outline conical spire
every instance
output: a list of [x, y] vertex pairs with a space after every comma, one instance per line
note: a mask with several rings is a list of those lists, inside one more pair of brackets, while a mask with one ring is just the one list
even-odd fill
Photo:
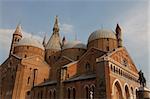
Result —
[[58, 16], [56, 16], [55, 19], [54, 27], [53, 28], [53, 32], [55, 33], [59, 32], [58, 20]]
[[122, 47], [122, 34], [121, 29], [118, 23], [117, 22], [116, 31], [116, 38], [117, 36], [118, 47]]
[[121, 29], [118, 23], [117, 24], [116, 29], [116, 33], [120, 33], [121, 31]]
[[46, 49], [60, 50], [61, 50], [61, 43], [59, 33], [58, 20], [58, 16], [56, 16], [55, 19], [54, 27], [53, 28], [53, 32], [49, 40], [48, 41], [47, 46], [46, 44]]
[[21, 26], [22, 25], [18, 24], [14, 33], [13, 34], [12, 42], [11, 43], [10, 54], [9, 55], [13, 54], [14, 50], [14, 48], [19, 41], [21, 40], [22, 36], [22, 31]]
[[21, 24], [18, 24], [14, 33], [12, 34], [14, 35], [18, 35], [22, 37], [22, 33]]

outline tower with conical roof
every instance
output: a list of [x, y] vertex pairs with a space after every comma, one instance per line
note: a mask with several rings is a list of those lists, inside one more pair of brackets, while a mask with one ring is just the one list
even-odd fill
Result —
[[48, 42], [46, 46], [46, 50], [55, 50], [56, 51], [61, 50], [61, 45], [59, 31], [58, 20], [58, 16], [56, 16], [55, 19], [54, 27], [53, 28], [53, 32], [49, 40], [48, 41]]
[[13, 34], [11, 46], [10, 50], [10, 54], [9, 55], [13, 54], [14, 50], [14, 48], [16, 45], [16, 43], [20, 41], [22, 37], [22, 31], [21, 26], [22, 25], [18, 24], [14, 33]]
[[61, 50], [61, 41], [59, 33], [58, 17], [57, 15], [55, 18], [55, 20], [53, 30], [53, 32], [45, 47], [46, 53], [46, 59], [50, 60], [49, 59], [49, 58], [52, 54], [56, 53], [56, 52]]
[[120, 24], [117, 24], [116, 29], [116, 34], [118, 45], [118, 47], [122, 47], [122, 34], [121, 29], [119, 25]]

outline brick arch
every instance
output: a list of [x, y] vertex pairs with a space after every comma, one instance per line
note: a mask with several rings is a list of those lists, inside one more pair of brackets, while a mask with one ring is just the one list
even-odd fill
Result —
[[85, 85], [84, 88], [84, 98], [88, 99], [89, 97], [89, 92], [90, 88], [89, 85]]
[[124, 85], [124, 89], [126, 85], [129, 89], [130, 96], [132, 93], [131, 88], [132, 86], [134, 92], [134, 88], [131, 84], [130, 87], [128, 83], [125, 83]]
[[90, 87], [91, 89], [91, 87], [95, 87], [95, 84], [91, 84]]
[[131, 99], [136, 99], [134, 98], [135, 96], [134, 91], [134, 87], [131, 85], [130, 84], [131, 94]]
[[90, 87], [90, 98], [92, 94], [93, 99], [94, 99], [96, 90], [95, 89], [96, 85], [95, 87], [95, 84], [91, 84]]
[[51, 88], [49, 91], [48, 89], [48, 93], [47, 97], [49, 97], [51, 99], [52, 98], [53, 90]]
[[56, 99], [57, 93], [55, 88], [53, 89], [51, 89], [52, 95], [52, 99]]
[[126, 99], [129, 99], [131, 96], [131, 90], [128, 84], [126, 82], [124, 85], [124, 97], [125, 95]]
[[74, 87], [73, 86], [72, 91], [73, 99], [77, 98], [76, 97], [76, 88]]
[[[134, 96], [134, 89], [135, 89], [131, 83], [130, 87], [132, 96], [133, 94]], [[133, 92], [132, 93], [132, 91], [133, 91]]]
[[87, 86], [89, 89], [89, 85], [84, 85], [84, 90]]
[[70, 99], [71, 97], [71, 92], [72, 88], [70, 87], [68, 87], [67, 90], [67, 98]]
[[[121, 82], [118, 79], [115, 79], [112, 86], [112, 94], [111, 94], [113, 99], [116, 99], [115, 92], [113, 91], [118, 90], [119, 93], [119, 97], [122, 98], [124, 97], [124, 94], [123, 94], [124, 93], [123, 88]], [[115, 87], [117, 87], [115, 88]], [[117, 88], [117, 89], [116, 88]]]
[[137, 92], [135, 92], [139, 90], [138, 87], [135, 87], [134, 90], [134, 94], [137, 95]]

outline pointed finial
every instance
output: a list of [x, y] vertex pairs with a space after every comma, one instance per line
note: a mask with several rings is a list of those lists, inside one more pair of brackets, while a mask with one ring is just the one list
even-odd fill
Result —
[[118, 23], [117, 24], [116, 29], [116, 33], [119, 32], [121, 32], [121, 29]]
[[116, 34], [118, 45], [118, 47], [122, 47], [123, 46], [122, 41], [122, 34], [121, 29], [118, 23], [117, 24], [116, 28], [115, 32], [116, 30]]
[[66, 42], [66, 39], [64, 35], [63, 37], [61, 46], [61, 50]]
[[55, 19], [55, 21], [53, 29], [54, 32], [59, 32], [58, 20], [58, 16], [56, 14]]
[[20, 33], [21, 31], [21, 23], [19, 22], [16, 28], [16, 31], [17, 29]]
[[19, 22], [14, 33], [14, 35], [20, 35], [22, 38], [22, 32], [21, 23]]
[[66, 40], [65, 35], [62, 40], [62, 43], [66, 42]]
[[45, 33], [42, 44], [43, 44], [44, 47], [46, 47], [46, 33]]

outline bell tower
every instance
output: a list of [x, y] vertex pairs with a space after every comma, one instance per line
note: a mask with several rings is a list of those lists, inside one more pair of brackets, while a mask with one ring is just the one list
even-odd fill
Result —
[[116, 29], [116, 34], [118, 45], [118, 47], [122, 47], [122, 34], [121, 29], [119, 25], [120, 24], [117, 24]]
[[17, 42], [19, 42], [22, 37], [22, 33], [21, 26], [22, 25], [18, 24], [14, 33], [13, 34], [11, 46], [10, 50], [10, 54], [9, 55], [13, 54], [14, 50], [14, 46], [15, 47]]

